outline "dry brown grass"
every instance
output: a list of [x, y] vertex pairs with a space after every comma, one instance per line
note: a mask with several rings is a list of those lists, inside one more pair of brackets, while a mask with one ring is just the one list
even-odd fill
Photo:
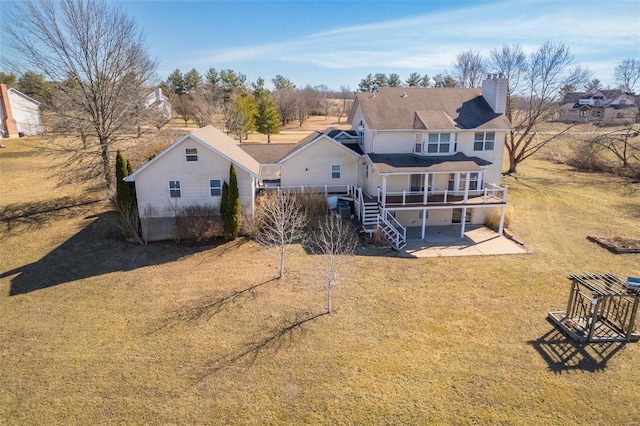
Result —
[[[567, 167], [533, 159], [521, 164], [517, 178], [507, 178], [513, 214], [510, 230], [535, 251], [529, 255], [426, 259], [402, 259], [381, 248], [378, 256], [355, 255], [334, 292], [335, 315], [313, 317], [324, 310], [325, 297], [314, 271], [316, 263], [300, 246], [289, 255], [285, 279], [273, 281], [277, 269], [268, 250], [243, 239], [217, 246], [156, 243], [144, 247], [122, 241], [113, 230], [115, 217], [99, 204], [69, 208], [62, 214], [41, 214], [39, 221], [14, 220], [9, 230], [4, 221], [0, 236], [0, 424], [94, 424], [98, 423], [231, 424], [632, 424], [640, 418], [640, 406], [633, 403], [640, 392], [640, 344], [580, 347], [571, 344], [546, 321], [546, 312], [565, 307], [569, 289], [565, 274], [608, 271], [622, 275], [639, 275], [640, 255], [615, 255], [585, 239], [587, 235], [623, 235], [640, 238], [640, 187], [615, 178], [573, 172]], [[0, 152], [0, 210], [17, 203], [47, 203], [49, 199], [68, 196], [87, 199], [83, 188], [56, 188], [46, 177], [46, 162], [20, 141], [10, 140]]]

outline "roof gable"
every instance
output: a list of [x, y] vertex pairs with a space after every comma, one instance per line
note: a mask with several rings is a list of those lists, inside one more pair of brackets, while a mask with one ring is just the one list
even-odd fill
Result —
[[33, 103], [39, 106], [41, 103], [25, 94], [21, 92], [14, 88], [9, 88], [7, 93], [14, 94], [23, 98], [28, 101]]
[[212, 126], [208, 126], [193, 131], [185, 135], [172, 144], [155, 157], [133, 173], [125, 178], [125, 181], [130, 182], [135, 181], [136, 176], [148, 168], [153, 166], [153, 164], [187, 140], [193, 141], [212, 151], [233, 163], [254, 177], [258, 176], [260, 168], [260, 164], [253, 158], [238, 146], [234, 140], [219, 130]]
[[279, 164], [281, 164], [294, 156], [298, 154], [310, 146], [320, 141], [325, 140], [329, 142], [339, 149], [343, 150], [351, 155], [355, 157], [359, 157], [359, 154], [352, 149], [337, 141], [325, 134], [320, 132], [316, 131], [295, 145], [297, 147], [286, 156], [278, 161]]

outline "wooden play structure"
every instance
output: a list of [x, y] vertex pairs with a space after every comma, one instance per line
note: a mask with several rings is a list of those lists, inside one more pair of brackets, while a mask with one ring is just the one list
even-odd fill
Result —
[[549, 311], [549, 318], [563, 331], [575, 340], [584, 343], [607, 342], [630, 342], [640, 340], [640, 333], [636, 333], [636, 318], [640, 302], [640, 286], [637, 278], [629, 277], [626, 282], [622, 280], [617, 276], [609, 273], [590, 275], [578, 275], [572, 274], [567, 277], [571, 282], [571, 289], [566, 311]]

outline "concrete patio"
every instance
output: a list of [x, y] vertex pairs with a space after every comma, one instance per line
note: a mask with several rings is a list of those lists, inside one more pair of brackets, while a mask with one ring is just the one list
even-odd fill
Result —
[[464, 237], [460, 238], [460, 225], [452, 226], [427, 227], [425, 240], [420, 239], [421, 231], [420, 227], [407, 229], [407, 245], [401, 252], [411, 257], [442, 257], [488, 255], [523, 254], [530, 253], [527, 248], [483, 226], [468, 225]]

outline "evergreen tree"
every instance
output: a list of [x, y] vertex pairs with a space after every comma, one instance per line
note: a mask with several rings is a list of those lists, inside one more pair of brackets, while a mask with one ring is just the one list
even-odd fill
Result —
[[276, 106], [276, 102], [268, 91], [265, 93], [261, 93], [260, 97], [256, 96], [257, 111], [255, 117], [256, 127], [258, 131], [264, 135], [267, 135], [267, 142], [271, 144], [271, 135], [280, 133], [280, 115]]
[[237, 174], [233, 162], [230, 166], [229, 175], [229, 180], [225, 210], [225, 217], [223, 217], [225, 239], [230, 240], [235, 239], [239, 234], [242, 221], [241, 210], [241, 206], [237, 181]]
[[221, 197], [220, 210], [221, 216], [223, 220], [224, 224], [228, 220], [226, 219], [227, 215], [228, 199], [228, 192], [229, 188], [228, 183], [224, 180], [222, 187]]
[[125, 209], [128, 210], [135, 206], [135, 197], [133, 188], [131, 183], [127, 183], [123, 179], [130, 174], [131, 166], [124, 158], [120, 151], [118, 149], [116, 156], [116, 200], [117, 208], [121, 211]]

